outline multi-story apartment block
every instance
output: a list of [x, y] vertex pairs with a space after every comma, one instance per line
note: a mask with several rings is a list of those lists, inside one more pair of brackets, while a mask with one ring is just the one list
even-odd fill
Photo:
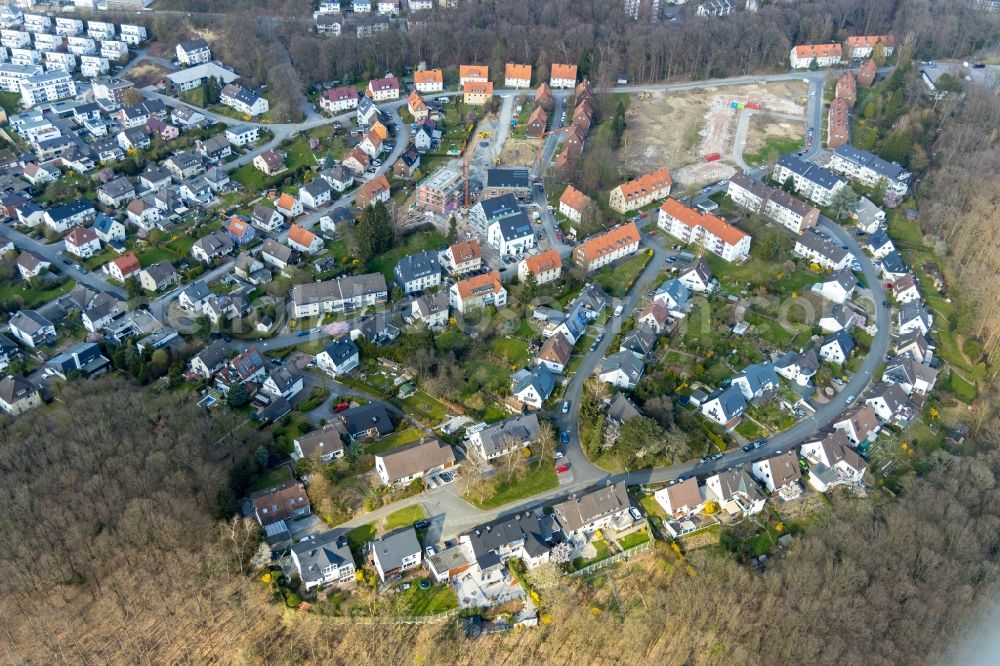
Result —
[[747, 258], [750, 250], [751, 239], [749, 235], [717, 216], [684, 206], [674, 199], [668, 199], [659, 209], [658, 227], [686, 243], [699, 245], [727, 261], [741, 261]]

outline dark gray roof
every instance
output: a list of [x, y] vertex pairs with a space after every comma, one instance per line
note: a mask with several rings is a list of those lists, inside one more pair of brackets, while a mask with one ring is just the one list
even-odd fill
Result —
[[620, 345], [620, 351], [624, 350], [645, 356], [652, 350], [656, 343], [658, 337], [650, 328], [643, 324], [631, 330], [623, 336]]
[[196, 39], [187, 40], [180, 43], [180, 47], [187, 52], [208, 48], [207, 42], [202, 38], [194, 38]]
[[808, 249], [819, 254], [835, 264], [839, 264], [847, 256], [848, 252], [835, 242], [832, 241], [808, 228], [796, 241]]
[[324, 570], [330, 567], [339, 568], [349, 563], [353, 565], [354, 563], [345, 531], [341, 529], [328, 531], [310, 535], [291, 547], [299, 563], [301, 577], [304, 583], [324, 580]]
[[719, 389], [708, 396], [702, 404], [704, 405], [717, 399], [721, 407], [723, 420], [727, 421], [743, 413], [746, 408], [746, 401], [738, 386], [733, 384], [723, 389]]
[[415, 531], [411, 526], [403, 529], [387, 534], [371, 542], [371, 554], [377, 559], [383, 571], [387, 572], [402, 567], [403, 559], [414, 554], [420, 554], [421, 550]]
[[522, 545], [529, 555], [536, 557], [550, 550], [556, 530], [551, 518], [542, 515], [541, 511], [519, 513], [479, 525], [463, 535], [468, 538], [478, 565], [483, 569], [492, 568], [501, 562], [499, 551]]
[[512, 438], [522, 445], [526, 445], [532, 442], [539, 436], [540, 426], [536, 415], [532, 413], [513, 417], [491, 426], [479, 432], [479, 436], [483, 451], [487, 458], [494, 457], [497, 452], [506, 449], [503, 445], [504, 440]]
[[530, 188], [530, 173], [528, 169], [524, 168], [491, 168], [487, 170], [487, 188], [520, 188], [525, 189]]
[[10, 405], [19, 401], [38, 391], [38, 388], [26, 378], [18, 376], [7, 376], [0, 380], [0, 401]]
[[842, 179], [831, 171], [823, 167], [818, 166], [804, 160], [793, 154], [786, 154], [779, 159], [778, 164], [786, 168], [792, 172], [818, 185], [827, 190], [832, 190], [838, 182], [842, 182]]
[[627, 510], [631, 505], [624, 481], [613, 485], [604, 486], [579, 495], [575, 495], [553, 507], [556, 517], [565, 532], [574, 532], [595, 521]]
[[392, 432], [394, 427], [385, 406], [379, 403], [372, 403], [346, 410], [340, 414], [349, 434], [354, 437], [375, 427], [380, 435], [384, 435]]
[[337, 366], [338, 366], [360, 352], [357, 346], [349, 337], [343, 336], [332, 340], [325, 345], [323, 350]]
[[518, 202], [516, 198], [513, 194], [506, 194], [501, 196], [482, 200], [477, 204], [481, 209], [487, 221], [491, 221], [515, 214], [521, 210]]
[[643, 371], [643, 363], [632, 353], [628, 351], [612, 354], [604, 359], [601, 366], [601, 374], [621, 370], [626, 376], [630, 383], [636, 383], [641, 378]]
[[196, 355], [196, 358], [200, 359], [209, 370], [222, 366], [228, 359], [229, 351], [228, 346], [223, 340], [216, 340]]
[[500, 227], [500, 231], [504, 241], [509, 242], [532, 235], [533, 233], [530, 222], [526, 214], [522, 210], [514, 214], [501, 219], [497, 222]]
[[911, 174], [897, 163], [889, 162], [866, 150], [861, 149], [849, 144], [844, 144], [833, 150], [836, 155], [848, 161], [871, 170], [883, 177], [898, 182], [905, 182], [909, 180]]
[[432, 251], [422, 251], [401, 258], [397, 263], [394, 270], [395, 281], [402, 286], [406, 283], [432, 275], [441, 271], [437, 253]]
[[626, 395], [622, 393], [616, 393], [609, 406], [607, 412], [607, 417], [622, 423], [632, 418], [642, 416], [642, 413]]
[[853, 339], [846, 329], [843, 329], [827, 336], [821, 344], [821, 348], [833, 343], [839, 345], [845, 357], [849, 355], [855, 347]]

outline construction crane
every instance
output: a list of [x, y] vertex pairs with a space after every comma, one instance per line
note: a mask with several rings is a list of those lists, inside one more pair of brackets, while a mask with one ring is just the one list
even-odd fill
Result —
[[471, 148], [467, 148], [467, 153], [463, 164], [464, 178], [464, 206], [468, 207], [471, 203], [469, 188], [470, 172], [470, 163], [476, 151], [478, 143], [477, 141], [472, 141]]

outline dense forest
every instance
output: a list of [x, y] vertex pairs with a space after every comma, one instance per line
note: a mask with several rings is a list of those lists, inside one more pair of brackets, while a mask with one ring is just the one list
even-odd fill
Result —
[[793, 543], [787, 555], [760, 574], [718, 547], [681, 555], [665, 546], [591, 583], [537, 580], [549, 622], [539, 628], [465, 642], [455, 622], [423, 626], [334, 624], [320, 615], [287, 612], [245, 568], [259, 535], [253, 527], [217, 518], [214, 489], [223, 483], [225, 467], [262, 443], [255, 429], [228, 439], [222, 434], [234, 425], [203, 413], [186, 397], [135, 386], [120, 378], [107, 378], [64, 388], [55, 404], [0, 427], [4, 448], [0, 484], [7, 507], [0, 553], [6, 593], [0, 599], [0, 653], [6, 663], [236, 663], [477, 664], [592, 663], [599, 658], [631, 663], [924, 663], [946, 648], [997, 583], [1000, 570], [999, 416], [986, 420], [962, 451], [940, 453], [904, 484], [898, 498], [880, 494], [861, 500], [836, 497]]

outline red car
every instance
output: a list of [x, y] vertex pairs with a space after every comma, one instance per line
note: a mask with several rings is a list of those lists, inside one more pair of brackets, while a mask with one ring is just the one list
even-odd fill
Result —
[[335, 405], [333, 409], [333, 413], [338, 413], [343, 411], [349, 408], [350, 404], [347, 402], [342, 402]]
[[556, 467], [555, 470], [558, 473], [563, 473], [567, 472], [569, 468], [569, 464], [563, 464]]

